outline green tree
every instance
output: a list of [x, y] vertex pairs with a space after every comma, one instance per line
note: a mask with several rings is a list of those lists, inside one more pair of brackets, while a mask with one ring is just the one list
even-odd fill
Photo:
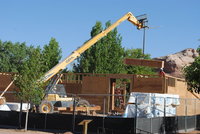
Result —
[[[29, 53], [30, 52], [29, 56], [22, 66], [21, 67], [16, 77], [15, 78], [16, 80], [14, 81], [15, 85], [19, 88], [19, 91], [17, 93], [18, 98], [24, 102], [25, 102], [29, 103], [28, 104], [29, 107], [30, 103], [35, 104], [39, 104], [41, 101], [44, 95], [44, 89], [43, 91], [44, 84], [39, 81], [38, 80], [42, 77], [43, 73], [43, 69], [44, 67], [42, 57], [41, 50], [39, 47], [37, 48], [30, 47]], [[25, 131], [27, 130], [28, 118], [28, 107], [27, 109], [25, 127]]]
[[30, 49], [24, 44], [26, 43], [22, 43], [16, 42], [18, 43], [13, 43], [9, 41], [4, 42], [0, 41], [0, 72], [18, 72], [19, 68], [20, 68], [24, 61], [27, 57], [28, 53], [28, 49]]
[[[32, 51], [33, 47], [26, 46], [26, 44], [17, 42], [18, 43], [13, 43], [10, 41], [6, 41], [4, 42], [0, 41], [0, 72], [19, 72], [20, 69], [24, 62], [25, 61], [29, 58], [30, 51]], [[46, 72], [49, 70], [58, 63], [61, 58], [61, 50], [59, 47], [59, 45], [55, 38], [51, 38], [48, 45], [44, 45], [44, 47], [42, 52], [43, 58], [42, 56], [43, 63], [41, 63], [45, 65], [43, 71]]]
[[[25, 43], [13, 43], [9, 41], [4, 42], [0, 41], [0, 71], [3, 72], [16, 72], [19, 76], [15, 82], [16, 86], [18, 86], [20, 90], [17, 95], [22, 100], [28, 100], [27, 96], [31, 95], [29, 96], [32, 98], [29, 98], [31, 101], [36, 102], [35, 98], [37, 99], [41, 97], [38, 93], [40, 94], [40, 90], [27, 91], [27, 90], [35, 89], [35, 86], [39, 88], [38, 85], [38, 81], [36, 80], [40, 80], [41, 74], [47, 71], [57, 64], [61, 58], [61, 50], [59, 47], [58, 43], [55, 38], [51, 38], [51, 39], [48, 45], [44, 45], [43, 51], [42, 49], [41, 51], [40, 47], [35, 48], [32, 46], [28, 47]], [[28, 84], [23, 84], [26, 83]], [[32, 88], [30, 87], [33, 86]]]
[[[149, 67], [139, 66], [128, 65], [124, 65], [125, 71], [125, 73], [130, 74], [154, 74], [154, 73], [153, 69]], [[150, 54], [143, 54], [142, 49], [128, 49], [124, 51], [124, 58], [131, 58], [142, 59], [140, 58], [145, 59], [150, 59]]]
[[[192, 92], [200, 93], [200, 56], [198, 56], [192, 64], [184, 68], [185, 78], [188, 85], [188, 90]], [[199, 53], [200, 55], [200, 46], [197, 50]]]
[[51, 38], [51, 39], [48, 45], [44, 45], [42, 53], [43, 53], [43, 59], [45, 67], [44, 71], [46, 72], [52, 68], [57, 64], [58, 64], [58, 63], [61, 58], [62, 51], [61, 50], [59, 46], [59, 44], [56, 40], [55, 38]]
[[[123, 49], [121, 45], [121, 41], [122, 39], [120, 35], [118, 34], [117, 29], [115, 29], [110, 32], [104, 37], [96, 43], [89, 49], [83, 53], [77, 61], [77, 64], [74, 65], [74, 70], [75, 72], [88, 73], [121, 73], [123, 69], [122, 61], [123, 55]], [[92, 29], [91, 34], [91, 38], [92, 38], [103, 30], [101, 22], [96, 22], [95, 26]], [[109, 27], [111, 24], [109, 20], [106, 24], [105, 29]]]
[[[22, 100], [28, 102], [26, 101], [33, 103], [39, 103], [41, 99], [42, 96], [43, 98], [43, 92], [44, 88], [38, 80], [42, 77], [42, 75], [58, 63], [60, 58], [61, 58], [61, 50], [59, 47], [58, 43], [55, 38], [51, 38], [51, 39], [48, 45], [45, 45], [43, 50], [42, 51], [40, 47], [35, 48], [31, 46], [26, 49], [23, 50], [29, 54], [23, 54], [26, 56], [24, 56], [22, 64], [19, 66], [18, 71], [18, 76], [16, 82], [15, 80], [15, 85], [19, 88], [19, 92], [17, 92], [17, 96]], [[17, 60], [13, 60], [13, 62], [17, 63]]]
[[43, 64], [41, 50], [39, 47], [35, 49], [36, 48], [31, 47], [30, 49], [30, 53], [29, 57], [24, 63], [21, 67], [18, 73], [15, 82], [14, 80], [15, 85], [19, 88], [19, 92], [18, 90], [17, 95], [19, 99], [24, 101], [25, 102], [29, 102], [36, 104], [40, 103], [41, 100], [43, 96], [43, 83], [41, 83], [38, 81], [41, 77], [43, 74], [43, 70], [44, 66]]
[[10, 48], [10, 45], [9, 44], [5, 45], [6, 44], [0, 41], [0, 71], [3, 72], [9, 72], [10, 68], [10, 61], [9, 63], [10, 58], [6, 55], [8, 55], [8, 48]]

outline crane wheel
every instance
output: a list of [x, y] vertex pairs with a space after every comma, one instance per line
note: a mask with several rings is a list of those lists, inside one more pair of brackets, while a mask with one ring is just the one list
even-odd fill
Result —
[[42, 113], [53, 113], [54, 109], [54, 108], [53, 104], [49, 101], [42, 101], [42, 102], [39, 106], [39, 112]]

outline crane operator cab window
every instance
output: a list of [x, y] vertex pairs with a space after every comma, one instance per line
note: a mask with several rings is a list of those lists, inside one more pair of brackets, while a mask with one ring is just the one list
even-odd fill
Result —
[[57, 94], [61, 97], [67, 97], [67, 94], [65, 88], [63, 84], [57, 84], [55, 87], [50, 90], [49, 90], [48, 94]]

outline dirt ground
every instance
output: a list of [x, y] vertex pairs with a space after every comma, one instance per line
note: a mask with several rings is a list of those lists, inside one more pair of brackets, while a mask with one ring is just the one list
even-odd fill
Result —
[[30, 130], [29, 130], [25, 132], [24, 130], [14, 129], [6, 129], [0, 128], [0, 134], [74, 134], [70, 132], [61, 133], [51, 132], [34, 131]]
[[198, 130], [189, 132], [181, 133], [179, 134], [200, 134], [200, 131], [196, 131]]

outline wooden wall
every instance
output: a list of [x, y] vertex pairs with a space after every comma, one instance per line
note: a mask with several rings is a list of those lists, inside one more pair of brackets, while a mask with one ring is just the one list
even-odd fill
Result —
[[[0, 91], [4, 91], [2, 90], [6, 89], [6, 87], [10, 84], [12, 80], [12, 75], [14, 74], [10, 73], [0, 73]], [[12, 90], [10, 89], [15, 89], [16, 88], [14, 84], [12, 85], [11, 86], [8, 91]]]
[[138, 92], [153, 93], [165, 93], [163, 81], [164, 81], [164, 78], [158, 77], [138, 77], [134, 76], [133, 81], [133, 86], [131, 91], [134, 92]]
[[200, 95], [195, 93], [191, 93], [191, 92], [187, 90], [187, 84], [184, 79], [177, 78], [169, 76], [165, 78], [168, 80], [166, 80], [168, 84], [167, 89], [167, 93], [170, 94], [178, 94], [180, 97], [180, 104], [177, 108], [177, 115], [191, 115], [200, 114], [200, 99], [199, 101]]
[[[12, 80], [12, 76], [15, 74], [11, 73], [0, 73], [0, 94], [4, 91], [11, 82]], [[5, 94], [2, 96], [6, 97], [6, 101], [11, 102], [19, 102], [19, 101], [15, 95], [15, 93], [17, 89], [17, 87], [13, 84], [12, 84]]]
[[84, 94], [108, 94], [109, 92], [109, 79], [107, 77], [103, 77], [89, 76], [84, 76], [83, 79], [81, 93]]
[[195, 93], [194, 94], [188, 91], [187, 88], [187, 84], [184, 79], [174, 78], [176, 77], [170, 77], [170, 76], [166, 79], [171, 79], [172, 83], [175, 83], [173, 84], [168, 84], [167, 91], [167, 93], [172, 94], [179, 94], [180, 98], [189, 98], [193, 99], [196, 98], [200, 98], [200, 95]]
[[82, 85], [83, 84], [77, 83], [63, 83], [65, 87], [66, 93], [75, 94], [80, 94], [81, 93]]
[[109, 106], [110, 96], [105, 96], [101, 94], [105, 94], [109, 95], [110, 91], [109, 86], [109, 79], [106, 77], [87, 76], [84, 76], [83, 79], [81, 93], [84, 94], [94, 94], [91, 96], [89, 95], [88, 97], [87, 95], [85, 96], [83, 95], [82, 97], [86, 99], [90, 102], [90, 104], [98, 105], [101, 106], [102, 110], [103, 112], [103, 109], [104, 105], [106, 109], [104, 110], [108, 112]]

